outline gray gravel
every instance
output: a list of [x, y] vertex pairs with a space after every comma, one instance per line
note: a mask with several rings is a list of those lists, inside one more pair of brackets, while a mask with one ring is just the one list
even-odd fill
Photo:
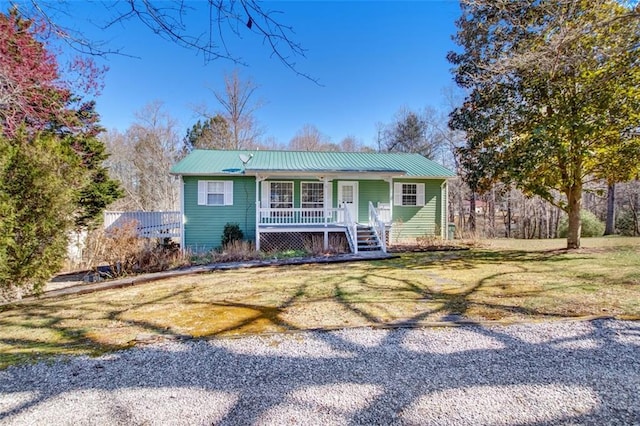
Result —
[[167, 342], [128, 350], [97, 358], [77, 357], [12, 368], [0, 372], [0, 423], [14, 425], [225, 424], [323, 424], [416, 424], [495, 425], [518, 424], [640, 424], [640, 323], [609, 320], [541, 323], [500, 327], [467, 326], [454, 328], [378, 330], [355, 329], [332, 332], [315, 332], [205, 341]]

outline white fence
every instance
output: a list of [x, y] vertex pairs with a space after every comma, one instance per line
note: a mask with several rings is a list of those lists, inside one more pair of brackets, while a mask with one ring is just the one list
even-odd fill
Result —
[[150, 238], [180, 238], [182, 217], [181, 212], [177, 211], [154, 211], [150, 212], [136, 211], [122, 212], [124, 211], [104, 211], [104, 228], [108, 231], [123, 225], [134, 220], [137, 224], [136, 228], [138, 236]]

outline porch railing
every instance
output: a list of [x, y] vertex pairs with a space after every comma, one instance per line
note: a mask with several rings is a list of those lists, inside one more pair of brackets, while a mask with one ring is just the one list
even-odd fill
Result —
[[376, 208], [379, 218], [381, 219], [383, 223], [389, 224], [392, 222], [391, 217], [391, 207], [390, 203], [378, 203]]
[[321, 225], [337, 224], [341, 222], [342, 208], [331, 208], [327, 209], [319, 208], [259, 208], [259, 225], [288, 225], [292, 226], [301, 225]]
[[344, 226], [346, 230], [348, 243], [353, 253], [357, 253], [357, 224], [351, 217], [350, 213], [347, 207], [340, 207], [336, 208], [294, 208], [258, 208], [259, 221], [258, 226], [258, 234], [260, 231], [260, 226], [305, 226], [313, 225], [320, 226], [337, 225]]
[[104, 211], [104, 229], [111, 230], [132, 221], [136, 221], [136, 231], [138, 236], [149, 238], [181, 237], [181, 228], [182, 216], [180, 211], [153, 211], [149, 212], [137, 211]]
[[370, 200], [369, 205], [369, 224], [374, 231], [377, 238], [380, 243], [380, 247], [385, 254], [387, 250], [386, 245], [386, 226], [384, 221], [380, 216], [378, 211]]
[[348, 208], [345, 205], [341, 210], [341, 214], [343, 215], [344, 221], [347, 231], [347, 239], [353, 254], [358, 254], [357, 229], [357, 223], [351, 219], [351, 215]]

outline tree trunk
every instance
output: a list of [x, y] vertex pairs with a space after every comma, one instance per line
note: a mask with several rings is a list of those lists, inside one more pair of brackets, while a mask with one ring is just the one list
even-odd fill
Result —
[[470, 197], [470, 202], [469, 207], [470, 205], [469, 217], [468, 222], [470, 231], [475, 232], [476, 230], [476, 196], [475, 192], [472, 191]]
[[507, 238], [511, 238], [511, 224], [512, 220], [511, 199], [511, 189], [507, 195], [507, 217], [506, 232], [506, 236]]
[[495, 214], [495, 208], [496, 200], [495, 191], [495, 187], [492, 187], [491, 194], [488, 205], [490, 237], [493, 238], [497, 235], [496, 231]]
[[604, 235], [611, 235], [615, 234], [615, 183], [613, 183], [608, 185], [607, 196], [607, 204], [606, 225]]
[[567, 246], [568, 249], [576, 249], [580, 248], [581, 223], [580, 214], [582, 203], [582, 190], [581, 185], [574, 185], [567, 191], [568, 209], [568, 223]]

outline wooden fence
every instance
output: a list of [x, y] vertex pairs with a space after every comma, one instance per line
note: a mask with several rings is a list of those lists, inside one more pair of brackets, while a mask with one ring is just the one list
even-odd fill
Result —
[[154, 211], [150, 212], [136, 211], [122, 212], [124, 211], [104, 211], [104, 227], [107, 231], [119, 227], [128, 222], [135, 221], [137, 225], [136, 227], [138, 236], [149, 238], [181, 238], [181, 228], [182, 216], [180, 211]]

